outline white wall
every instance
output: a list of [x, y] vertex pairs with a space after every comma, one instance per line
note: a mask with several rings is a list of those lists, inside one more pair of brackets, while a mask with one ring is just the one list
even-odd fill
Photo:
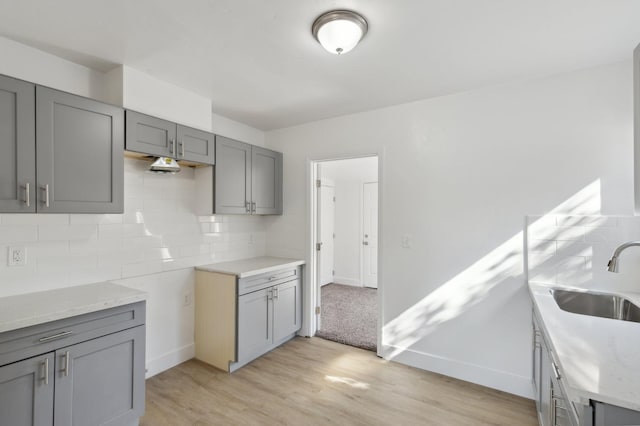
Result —
[[347, 285], [362, 286], [362, 246], [363, 236], [362, 223], [363, 183], [368, 182], [378, 182], [378, 170], [377, 157], [338, 160], [320, 163], [322, 170], [322, 176], [328, 178], [334, 182], [336, 200], [335, 205], [335, 215], [334, 266], [335, 274], [333, 282]]
[[0, 74], [6, 75], [76, 94], [109, 102], [105, 85], [107, 80], [104, 74], [25, 45], [16, 42], [0, 36], [0, 50], [3, 55], [3, 59], [0, 63]]
[[[382, 299], [383, 353], [388, 358], [521, 395], [530, 396], [530, 305], [523, 272], [523, 236], [524, 216], [529, 213], [545, 214], [597, 180], [601, 214], [630, 214], [632, 210], [632, 91], [631, 64], [625, 62], [536, 80], [500, 86], [331, 119], [267, 133], [266, 146], [284, 152], [284, 215], [270, 221], [266, 248], [271, 255], [309, 257], [307, 200], [302, 194], [309, 193], [307, 160], [338, 158], [371, 153], [380, 154], [381, 179], [380, 290]], [[403, 248], [401, 242], [404, 235], [410, 236], [411, 248]], [[311, 317], [305, 316], [304, 328], [309, 329]]]
[[[194, 169], [184, 167], [178, 175], [169, 176], [146, 173], [148, 162], [126, 158], [125, 163], [125, 214], [98, 215], [40, 214], [0, 214], [0, 252], [5, 260], [0, 263], [0, 297], [108, 280], [147, 291], [147, 361], [148, 375], [154, 374], [192, 357], [194, 352], [194, 324], [193, 305], [183, 306], [184, 294], [193, 294], [194, 280], [193, 265], [257, 256], [265, 254], [265, 219], [260, 217], [217, 216], [196, 216], [195, 209], [197, 195]], [[264, 142], [264, 135], [260, 131], [230, 120], [211, 114], [211, 101], [127, 67], [117, 69], [105, 75], [31, 48], [0, 38], [0, 46], [7, 55], [0, 65], [1, 73], [81, 95], [103, 99], [181, 123], [215, 131], [217, 121], [224, 121], [225, 135], [242, 140], [247, 134], [252, 136], [251, 142]], [[23, 267], [7, 267], [8, 246], [26, 246], [28, 263]]]

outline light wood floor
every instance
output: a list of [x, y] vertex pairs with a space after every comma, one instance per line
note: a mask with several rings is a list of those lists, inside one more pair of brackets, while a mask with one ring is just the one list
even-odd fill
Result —
[[146, 413], [141, 422], [142, 426], [183, 425], [372, 425], [483, 425], [536, 426], [537, 420], [533, 402], [519, 397], [380, 359], [374, 353], [317, 338], [302, 338], [298, 337], [231, 374], [221, 371], [195, 360], [191, 360], [147, 380]]

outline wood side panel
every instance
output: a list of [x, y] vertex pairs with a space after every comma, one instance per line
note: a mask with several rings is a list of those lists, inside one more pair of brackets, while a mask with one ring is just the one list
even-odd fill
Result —
[[195, 336], [196, 358], [223, 370], [229, 371], [229, 363], [237, 360], [236, 344], [237, 316], [236, 312], [237, 294], [236, 275], [231, 275], [201, 271], [196, 271], [195, 306]]

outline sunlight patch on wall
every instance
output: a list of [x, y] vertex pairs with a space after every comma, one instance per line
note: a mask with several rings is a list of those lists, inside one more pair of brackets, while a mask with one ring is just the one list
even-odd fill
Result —
[[[392, 350], [388, 357], [392, 359], [436, 330], [438, 326], [455, 318], [484, 300], [492, 290], [507, 279], [511, 278], [524, 277], [523, 247], [525, 234], [522, 230], [487, 254], [476, 262], [436, 289], [383, 326], [383, 344]], [[590, 248], [584, 244], [585, 234], [591, 232], [604, 218], [599, 216], [601, 209], [600, 180], [598, 179], [585, 187], [530, 224], [528, 228], [529, 238], [533, 235], [543, 249], [547, 243], [555, 254], [558, 246], [557, 241], [562, 241], [566, 250], [577, 244], [579, 256], [575, 256], [574, 262], [583, 262], [578, 269], [581, 274], [585, 272], [584, 264], [586, 256], [590, 256]], [[575, 265], [552, 265], [557, 277], [558, 268], [569, 273], [576, 270]], [[534, 260], [540, 266], [550, 261], [549, 257]], [[589, 222], [594, 227], [588, 229]], [[585, 275], [582, 279], [591, 278]]]

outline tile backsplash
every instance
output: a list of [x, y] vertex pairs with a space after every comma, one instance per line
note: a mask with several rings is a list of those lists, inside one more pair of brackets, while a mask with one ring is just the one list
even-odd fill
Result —
[[616, 247], [625, 241], [640, 240], [640, 217], [624, 216], [581, 216], [548, 215], [544, 216], [527, 216], [527, 227], [526, 254], [528, 281], [533, 282], [564, 285], [603, 290], [613, 290], [640, 291], [640, 247], [633, 247], [623, 252], [620, 258], [620, 272], [616, 274], [606, 271], [607, 263]]
[[[0, 296], [44, 290], [106, 280], [115, 280], [192, 267], [201, 264], [264, 255], [266, 248], [264, 219], [256, 216], [199, 216], [195, 215], [196, 187], [193, 168], [184, 167], [177, 175], [160, 175], [147, 172], [148, 161], [125, 158], [125, 201], [124, 214], [0, 214]], [[28, 250], [26, 266], [8, 266], [9, 246], [24, 247]]]

